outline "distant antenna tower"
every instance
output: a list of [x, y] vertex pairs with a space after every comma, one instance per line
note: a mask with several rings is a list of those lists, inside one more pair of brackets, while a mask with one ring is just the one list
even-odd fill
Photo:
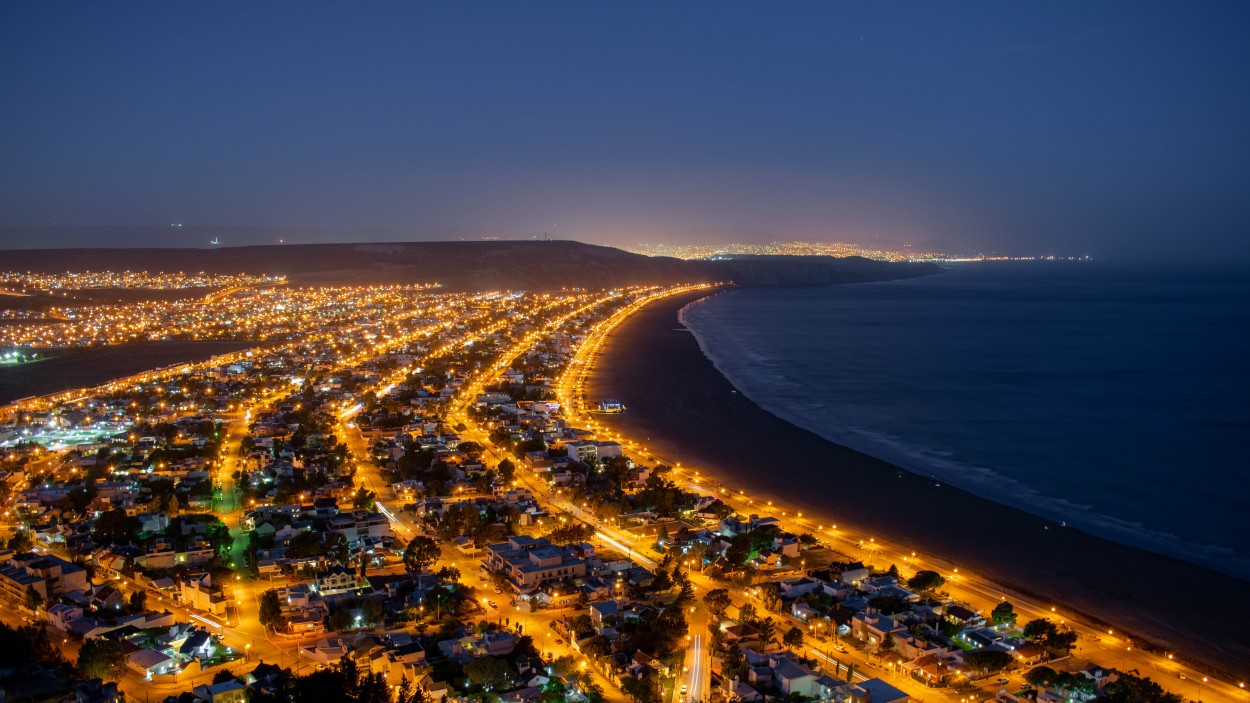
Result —
[[544, 241], [550, 242], [550, 236], [548, 232], [544, 232]]

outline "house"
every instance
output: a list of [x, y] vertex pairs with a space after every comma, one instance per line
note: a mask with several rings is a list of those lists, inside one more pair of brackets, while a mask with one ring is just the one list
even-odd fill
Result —
[[785, 694], [797, 694], [807, 696], [814, 696], [818, 676], [804, 665], [787, 657], [776, 657], [770, 663], [778, 686]]
[[902, 670], [908, 673], [914, 678], [922, 681], [928, 685], [935, 686], [943, 684], [952, 676], [958, 673], [955, 668], [957, 664], [953, 656], [939, 654], [937, 652], [924, 655], [910, 662], [903, 663]]
[[909, 699], [908, 694], [877, 678], [872, 678], [851, 687], [851, 699], [853, 703], [907, 703]]
[[316, 573], [313, 589], [324, 596], [335, 595], [341, 593], [351, 592], [366, 588], [369, 584], [367, 579], [360, 576], [353, 570], [336, 565]]
[[619, 612], [619, 608], [617, 602], [612, 600], [590, 604], [590, 616], [592, 623], [596, 630], [600, 630], [613, 622]]
[[153, 675], [173, 674], [178, 672], [180, 668], [174, 658], [168, 654], [154, 649], [145, 648], [136, 650], [127, 656], [126, 665], [145, 679], [150, 680]]
[[42, 599], [87, 589], [86, 570], [52, 554], [42, 555], [35, 553], [18, 554], [0, 565], [0, 595], [14, 603], [24, 603], [28, 589], [32, 589]]
[[1044, 647], [1036, 643], [1025, 641], [1015, 645], [1011, 652], [1012, 656], [1022, 665], [1028, 666], [1042, 662], [1046, 659], [1048, 652]]
[[761, 643], [761, 639], [759, 631], [755, 628], [746, 624], [738, 624], [727, 627], [722, 627], [722, 631], [725, 643], [729, 645], [735, 644], [742, 648], [755, 647], [759, 647]]
[[68, 632], [73, 621], [83, 617], [83, 609], [79, 607], [58, 603], [48, 607], [46, 613], [48, 623], [62, 632]]
[[284, 610], [284, 619], [285, 623], [284, 632], [291, 635], [298, 635], [319, 634], [325, 632], [324, 615], [323, 611], [309, 608], [299, 608], [288, 611]]
[[559, 581], [583, 577], [586, 573], [586, 561], [578, 556], [574, 548], [558, 547], [546, 539], [521, 535], [510, 538], [507, 542], [487, 546], [487, 567], [505, 574], [518, 592], [529, 590], [550, 581]]
[[831, 575], [837, 582], [857, 586], [862, 581], [871, 575], [871, 571], [861, 562], [835, 562], [830, 565]]
[[328, 666], [337, 662], [349, 652], [346, 646], [340, 638], [325, 638], [313, 643], [301, 645], [298, 650], [299, 656], [320, 664]]
[[811, 607], [807, 603], [799, 602], [795, 602], [791, 609], [791, 614], [796, 618], [802, 622], [807, 622], [815, 618], [820, 618], [819, 612]]
[[722, 689], [727, 700], [736, 701], [743, 703], [756, 703], [763, 700], [763, 695], [746, 683], [739, 681], [736, 677], [731, 680], [727, 678], [723, 680]]
[[223, 618], [226, 616], [227, 600], [220, 590], [212, 585], [210, 574], [205, 573], [189, 576], [181, 582], [180, 598], [182, 602], [189, 607], [198, 609]]
[[820, 590], [821, 586], [821, 582], [807, 577], [783, 581], [777, 583], [780, 590], [781, 597], [786, 600], [792, 600], [797, 598]]
[[881, 614], [857, 613], [852, 620], [852, 632], [856, 638], [866, 640], [871, 644], [880, 645], [884, 640], [887, 633], [892, 634], [895, 638], [906, 637], [906, 629], [890, 618]]
[[235, 678], [220, 683], [198, 686], [193, 689], [194, 696], [207, 703], [245, 703], [247, 687]]

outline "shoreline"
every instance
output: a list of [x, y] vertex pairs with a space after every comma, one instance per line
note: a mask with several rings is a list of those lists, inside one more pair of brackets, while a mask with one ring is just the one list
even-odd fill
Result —
[[714, 366], [679, 319], [681, 308], [710, 294], [704, 291], [655, 302], [621, 323], [607, 338], [587, 383], [587, 398], [621, 398], [631, 409], [618, 416], [600, 416], [600, 422], [650, 447], [648, 454], [672, 457], [754, 497], [763, 513], [768, 499], [803, 511], [810, 523], [846, 522], [859, 536], [876, 535], [888, 543], [948, 561], [1032, 600], [1057, 603], [1074, 609], [1084, 621], [1109, 622], [1187, 659], [1198, 661], [1237, 676], [1244, 676], [1250, 659], [1250, 643], [1243, 642], [1245, 619], [1201, 608], [1177, 608], [1181, 587], [1201, 592], [1205, 603], [1238, 603], [1247, 582], [1190, 563], [1103, 539], [946, 485], [935, 487], [922, 476], [832, 442], [777, 417], [741, 394]]
[[[778, 401], [765, 388], [762, 405], [773, 407], [769, 411], [788, 423], [810, 431], [833, 443], [881, 460], [936, 482], [957, 487], [991, 501], [1026, 512], [1055, 524], [1063, 523], [1101, 538], [1210, 569], [1250, 583], [1250, 555], [1236, 554], [1239, 532], [1220, 529], [1218, 539], [1208, 534], [1183, 536], [1166, 525], [1149, 525], [1115, 513], [1113, 509], [1099, 508], [1066, 498], [1062, 493], [1049, 491], [1011, 473], [997, 471], [995, 463], [943, 456], [926, 452], [927, 446], [881, 440], [874, 432], [838, 431], [850, 429], [843, 425], [814, 422], [795, 406]], [[696, 320], [699, 308], [722, 295], [718, 294], [689, 303], [679, 311], [678, 319], [694, 336], [701, 350], [721, 375], [742, 392], [754, 388], [750, 366], [741, 366], [734, 353], [733, 336], [714, 344], [687, 320]], [[751, 291], [740, 289], [723, 291], [725, 296], [749, 295]], [[1089, 456], [1080, 456], [1086, 465], [1090, 465]], [[714, 324], [708, 331], [716, 339]], [[723, 300], [722, 305], [734, 306]]]

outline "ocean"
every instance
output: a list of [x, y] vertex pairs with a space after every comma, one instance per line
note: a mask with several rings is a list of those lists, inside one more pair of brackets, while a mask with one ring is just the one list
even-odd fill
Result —
[[1102, 262], [980, 262], [951, 265], [944, 274], [899, 281], [833, 286], [743, 289], [705, 299], [684, 309], [682, 319], [716, 367], [743, 394], [777, 416], [831, 440], [947, 484], [1113, 540], [1191, 561], [1250, 581], [1250, 269], [1150, 267]]

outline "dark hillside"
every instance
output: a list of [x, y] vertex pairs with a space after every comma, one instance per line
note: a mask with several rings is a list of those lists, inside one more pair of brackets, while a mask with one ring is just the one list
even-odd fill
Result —
[[203, 249], [69, 249], [13, 250], [0, 252], [0, 269], [12, 271], [135, 270], [286, 275], [293, 284], [367, 284], [437, 282], [452, 290], [528, 289], [548, 290], [572, 287], [600, 288], [636, 284], [731, 281], [747, 285], [820, 283], [897, 278], [933, 273], [937, 267], [887, 263], [856, 258], [804, 257], [747, 257], [715, 261], [691, 261], [634, 254], [617, 249], [568, 241], [459, 241], [398, 243], [277, 245]]

